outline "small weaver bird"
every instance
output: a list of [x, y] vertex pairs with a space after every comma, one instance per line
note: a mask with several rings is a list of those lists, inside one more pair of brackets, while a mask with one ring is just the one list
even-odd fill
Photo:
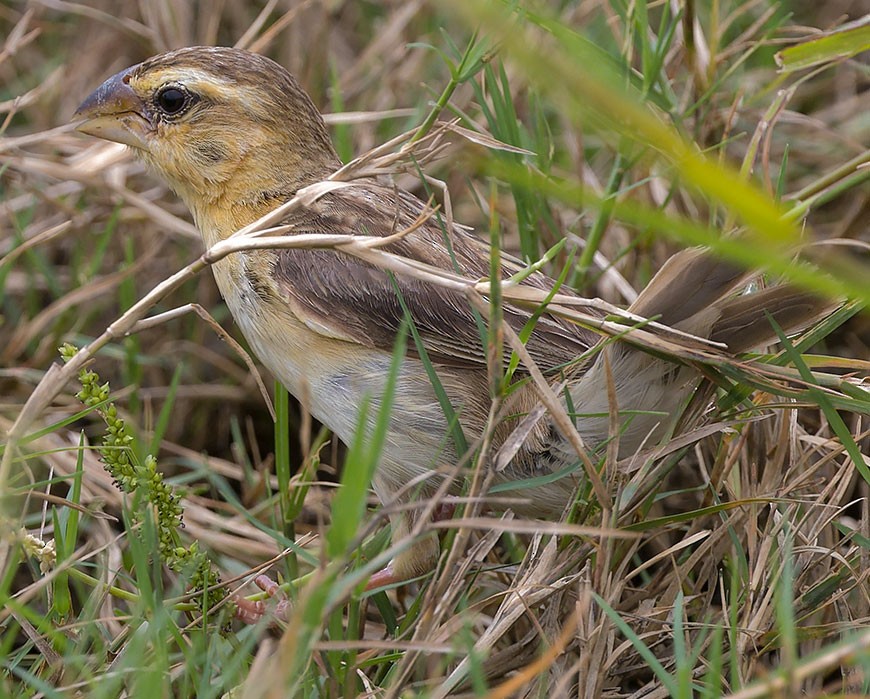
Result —
[[[368, 397], [376, 409], [384, 393], [396, 337], [405, 317], [402, 299], [470, 444], [486, 430], [491, 406], [485, 349], [474, 311], [462, 293], [406, 276], [391, 277], [378, 267], [342, 252], [324, 249], [266, 249], [235, 253], [214, 264], [216, 282], [235, 320], [258, 358], [312, 414], [347, 444], [353, 441], [361, 406]], [[278, 64], [263, 56], [232, 48], [193, 47], [162, 54], [112, 76], [87, 98], [76, 112], [79, 131], [130, 146], [187, 204], [207, 246], [217, 243], [291, 199], [300, 188], [322, 181], [342, 166], [320, 114], [294, 78]], [[618, 454], [621, 458], [657, 441], [672, 424], [674, 414], [698, 384], [697, 370], [653, 356], [624, 343], [611, 344], [587, 362], [577, 360], [603, 340], [597, 333], [546, 312], [539, 316], [526, 346], [531, 358], [555, 386], [564, 380], [578, 432], [592, 451], [609, 440], [611, 410], [619, 414]], [[831, 304], [785, 286], [746, 295], [737, 295], [749, 275], [694, 248], [672, 257], [628, 310], [697, 336], [721, 342], [738, 354], [775, 339], [770, 316], [786, 331], [797, 330], [831, 309]], [[490, 276], [490, 249], [459, 225], [448, 231], [449, 249], [441, 225], [426, 217], [427, 205], [413, 195], [370, 179], [359, 179], [287, 214], [288, 235], [311, 233], [386, 236], [407, 228], [413, 231], [385, 246], [387, 251], [477, 280]], [[372, 484], [377, 496], [390, 509], [393, 541], [404, 538], [412, 529], [420, 510], [403, 506], [432, 494], [443, 481], [439, 466], [454, 464], [461, 458], [423, 361], [412, 342], [400, 366], [388, 434]], [[531, 517], [558, 518], [575, 496], [582, 473], [577, 453], [549, 417], [531, 424], [511, 461], [493, 472], [494, 483], [504, 486], [537, 478], [536, 485], [518, 490], [515, 512]], [[425, 535], [370, 579], [369, 587], [405, 580], [434, 569], [438, 553], [437, 538]], [[529, 381], [510, 394], [502, 420], [491, 434], [496, 450], [540, 400]], [[503, 321], [519, 332], [535, 310], [505, 303]], [[535, 272], [522, 283], [540, 290], [553, 289], [554, 280]], [[524, 267], [517, 260], [502, 256], [502, 277], [508, 278]], [[610, 375], [616, 404], [607, 398]]]

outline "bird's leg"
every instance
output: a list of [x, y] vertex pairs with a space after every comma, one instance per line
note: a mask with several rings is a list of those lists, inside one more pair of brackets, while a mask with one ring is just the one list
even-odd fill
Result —
[[[372, 590], [391, 585], [399, 584], [433, 571], [437, 562], [440, 547], [438, 539], [434, 532], [429, 532], [395, 556], [384, 568], [375, 572], [369, 579], [365, 586], [365, 590]], [[261, 574], [254, 579], [254, 583], [270, 597], [278, 600], [277, 605], [270, 615], [277, 621], [285, 621], [290, 607], [290, 602], [280, 586], [265, 574]], [[267, 613], [267, 605], [262, 601], [250, 601], [238, 594], [233, 600], [237, 608], [235, 617], [244, 623], [251, 624], [259, 622]], [[391, 516], [392, 538], [393, 545], [400, 542], [413, 531], [416, 518], [413, 512], [404, 511]], [[455, 508], [455, 504], [442, 502], [437, 505], [432, 514], [432, 521], [440, 521], [452, 518]]]
[[[438, 537], [432, 532], [426, 534], [401, 551], [383, 568], [372, 575], [365, 586], [366, 591], [390, 585], [399, 584], [433, 571], [437, 563], [440, 549]], [[392, 533], [391, 538], [393, 545], [398, 544], [405, 537], [410, 535], [414, 528], [415, 520], [415, 513], [405, 511], [391, 516]], [[440, 521], [452, 518], [455, 508], [455, 504], [442, 502], [437, 505], [432, 514], [432, 521]]]
[[[275, 621], [286, 621], [290, 605], [289, 599], [279, 585], [266, 575], [262, 574], [254, 578], [254, 583], [271, 598], [278, 599], [277, 605], [269, 616]], [[235, 618], [246, 624], [252, 625], [260, 621], [266, 615], [267, 606], [264, 602], [247, 600], [240, 595], [234, 595], [233, 602], [236, 607]]]

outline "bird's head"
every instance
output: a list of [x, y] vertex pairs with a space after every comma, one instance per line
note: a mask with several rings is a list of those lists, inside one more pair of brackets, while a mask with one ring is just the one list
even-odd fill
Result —
[[340, 164], [320, 115], [311, 100], [289, 73], [269, 58], [241, 50], [217, 47], [191, 47], [159, 55], [111, 76], [84, 101], [75, 114], [79, 131], [131, 146], [146, 163], [155, 169], [186, 202], [201, 225], [204, 214], [221, 207], [250, 208], [253, 218], [289, 198], [300, 187], [328, 176]]

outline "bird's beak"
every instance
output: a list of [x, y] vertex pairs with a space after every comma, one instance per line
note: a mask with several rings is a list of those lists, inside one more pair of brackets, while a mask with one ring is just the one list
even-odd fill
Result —
[[148, 116], [148, 108], [128, 84], [130, 74], [136, 66], [124, 70], [109, 78], [92, 93], [78, 108], [72, 119], [80, 121], [76, 125], [77, 130], [90, 135], [124, 144], [142, 150], [149, 150], [148, 141], [155, 130]]

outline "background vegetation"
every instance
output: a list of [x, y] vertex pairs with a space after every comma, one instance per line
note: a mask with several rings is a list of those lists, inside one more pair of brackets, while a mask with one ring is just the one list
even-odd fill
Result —
[[[636, 2], [609, 0], [520, 5], [479, 2], [223, 2], [77, 3], [42, 0], [0, 5], [0, 130], [0, 432], [3, 444], [0, 538], [0, 693], [9, 696], [261, 697], [860, 696], [870, 692], [870, 514], [868, 510], [868, 321], [855, 310], [870, 297], [860, 253], [809, 271], [788, 264], [798, 240], [868, 241], [870, 108], [866, 24], [832, 34], [860, 18], [860, 2]], [[586, 294], [625, 306], [675, 249], [703, 240], [725, 255], [856, 301], [785, 352], [740, 362], [715, 357], [702, 369], [718, 386], [711, 406], [697, 404], [684, 429], [653, 462], [605, 465], [610, 501], [588, 521], [548, 528], [473, 510], [448, 523], [439, 570], [413, 587], [374, 595], [355, 594], [359, 565], [385, 546], [384, 521], [374, 501], [365, 513], [366, 484], [352, 478], [378, 455], [366, 444], [343, 449], [276, 390], [277, 427], [244, 355], [198, 312], [167, 316], [101, 346], [82, 385], [48, 372], [63, 342], [85, 347], [158, 284], [199, 257], [202, 245], [181, 203], [119, 147], [79, 136], [66, 124], [77, 104], [106, 77], [157, 52], [192, 44], [240, 45], [268, 54], [295, 73], [325, 113], [345, 161], [407, 131], [433, 134], [433, 120], [457, 119], [475, 138], [452, 135], [425, 173], [447, 185], [423, 181], [409, 156], [392, 162], [399, 184], [451, 208], [454, 216], [532, 262], [551, 250], [544, 267]], [[232, 620], [223, 590], [256, 596], [250, 580], [264, 565], [291, 584], [286, 624], [246, 626]], [[194, 303], [240, 341], [207, 269], [146, 309], [150, 317]], [[226, 586], [203, 595], [210, 570]], [[172, 526], [175, 505], [183, 508], [184, 529]], [[349, 495], [333, 509], [338, 481]], [[163, 473], [175, 497], [149, 474]]]

